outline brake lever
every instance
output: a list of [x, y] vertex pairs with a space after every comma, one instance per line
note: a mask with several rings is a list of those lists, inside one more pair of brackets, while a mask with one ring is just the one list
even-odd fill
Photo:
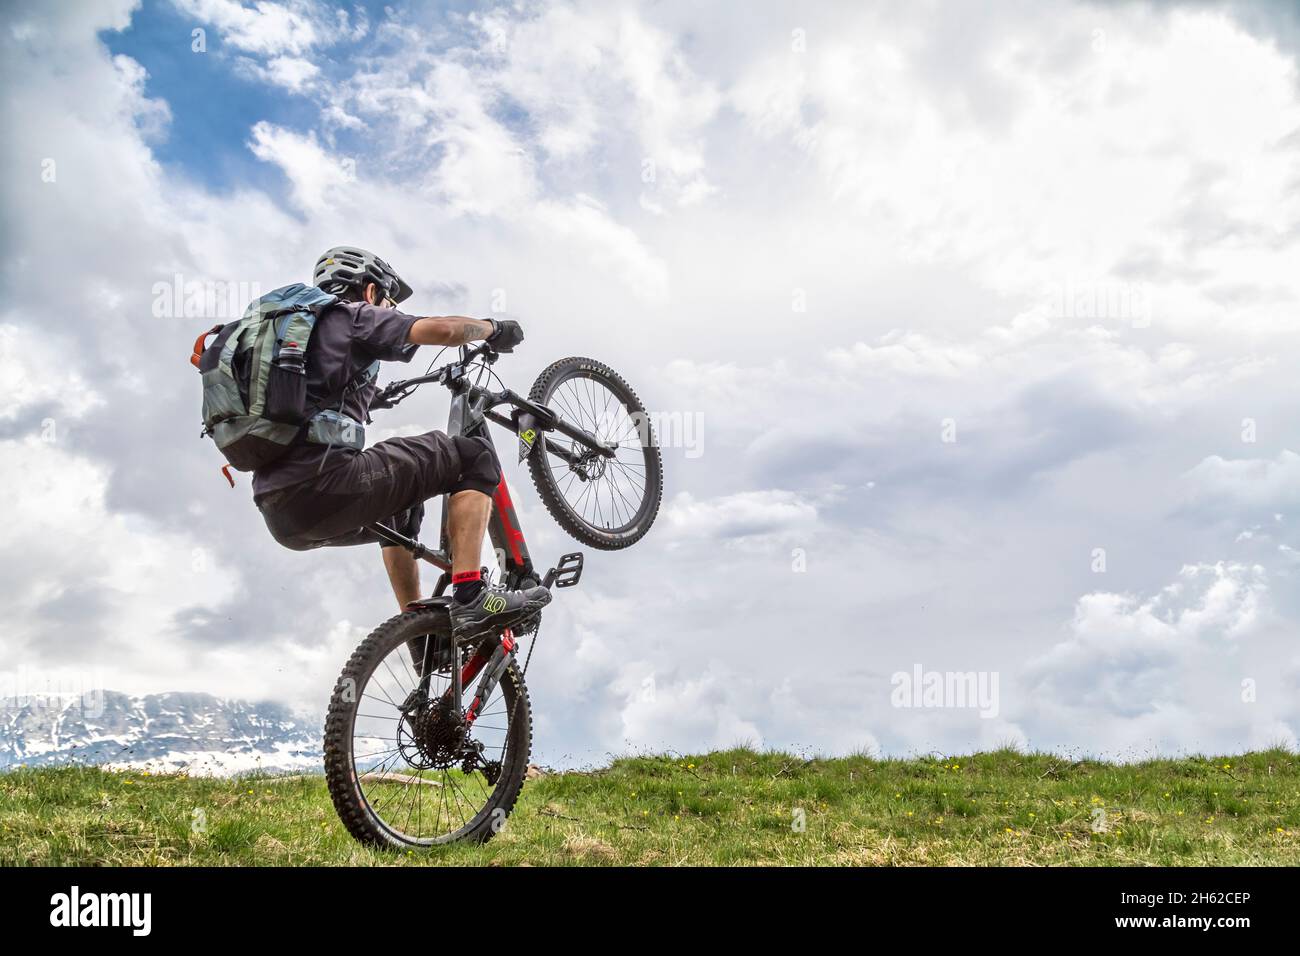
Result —
[[370, 406], [382, 409], [391, 409], [410, 394], [410, 389], [406, 388], [405, 380], [391, 383], [375, 395]]

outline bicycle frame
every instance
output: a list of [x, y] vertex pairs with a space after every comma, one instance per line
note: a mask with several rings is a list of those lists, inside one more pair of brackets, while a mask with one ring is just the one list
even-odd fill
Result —
[[[462, 349], [461, 360], [430, 374], [391, 384], [384, 394], [394, 396], [376, 407], [391, 407], [421, 384], [437, 382], [453, 391], [446, 434], [483, 438], [496, 450], [488, 425], [491, 421], [518, 435], [520, 428], [519, 420], [495, 411], [500, 406], [510, 406], [533, 421], [541, 432], [557, 431], [595, 454], [613, 458], [616, 446], [601, 442], [587, 431], [569, 423], [549, 407], [528, 400], [507, 389], [495, 393], [467, 382], [465, 375], [467, 365], [481, 356], [490, 364], [495, 361], [496, 353], [484, 345], [473, 350]], [[542, 584], [532, 563], [525, 538], [504, 475], [492, 495], [493, 506], [487, 530], [496, 553], [502, 583], [511, 590]], [[437, 566], [442, 572], [433, 592], [435, 597], [443, 595], [450, 582], [451, 558], [447, 525], [449, 496], [443, 495], [439, 545], [436, 551], [380, 523], [365, 526], [386, 541], [401, 546], [417, 558]], [[561, 447], [546, 445], [545, 451], [573, 464], [579, 459]], [[542, 452], [531, 448], [529, 454]]]

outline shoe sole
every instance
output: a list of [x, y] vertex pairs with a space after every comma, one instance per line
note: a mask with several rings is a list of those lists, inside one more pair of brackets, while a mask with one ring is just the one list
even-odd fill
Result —
[[525, 623], [531, 623], [533, 618], [551, 601], [549, 597], [545, 600], [536, 600], [528, 602], [516, 612], [518, 617], [504, 623], [495, 617], [479, 622], [464, 629], [458, 629], [453, 621], [452, 629], [453, 639], [458, 643], [477, 639], [498, 633], [507, 628], [518, 628], [523, 631]]

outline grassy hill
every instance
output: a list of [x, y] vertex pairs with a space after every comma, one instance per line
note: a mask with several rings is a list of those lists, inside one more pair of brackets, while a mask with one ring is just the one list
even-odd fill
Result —
[[1230, 757], [1198, 757], [1121, 765], [1004, 751], [941, 759], [809, 759], [780, 753], [734, 750], [690, 757], [664, 756], [620, 759], [604, 770], [549, 775], [529, 782], [505, 830], [486, 846], [459, 846], [405, 856], [368, 850], [355, 843], [338, 823], [321, 777], [212, 779], [76, 768], [12, 770], [0, 776], [0, 865], [31, 864], [243, 865], [514, 864], [707, 864], [886, 865], [1047, 864], [1300, 865], [1300, 756], [1277, 750]]

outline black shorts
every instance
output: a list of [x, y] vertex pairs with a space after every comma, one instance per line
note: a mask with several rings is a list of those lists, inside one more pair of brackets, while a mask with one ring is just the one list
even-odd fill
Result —
[[255, 500], [273, 537], [282, 545], [293, 550], [372, 543], [391, 546], [363, 526], [377, 522], [386, 524], [409, 537], [418, 537], [426, 499], [471, 489], [491, 496], [500, 480], [500, 467], [490, 444], [481, 438], [451, 437], [437, 430], [420, 435], [390, 439], [359, 452], [342, 465], [300, 484], [259, 496]]

